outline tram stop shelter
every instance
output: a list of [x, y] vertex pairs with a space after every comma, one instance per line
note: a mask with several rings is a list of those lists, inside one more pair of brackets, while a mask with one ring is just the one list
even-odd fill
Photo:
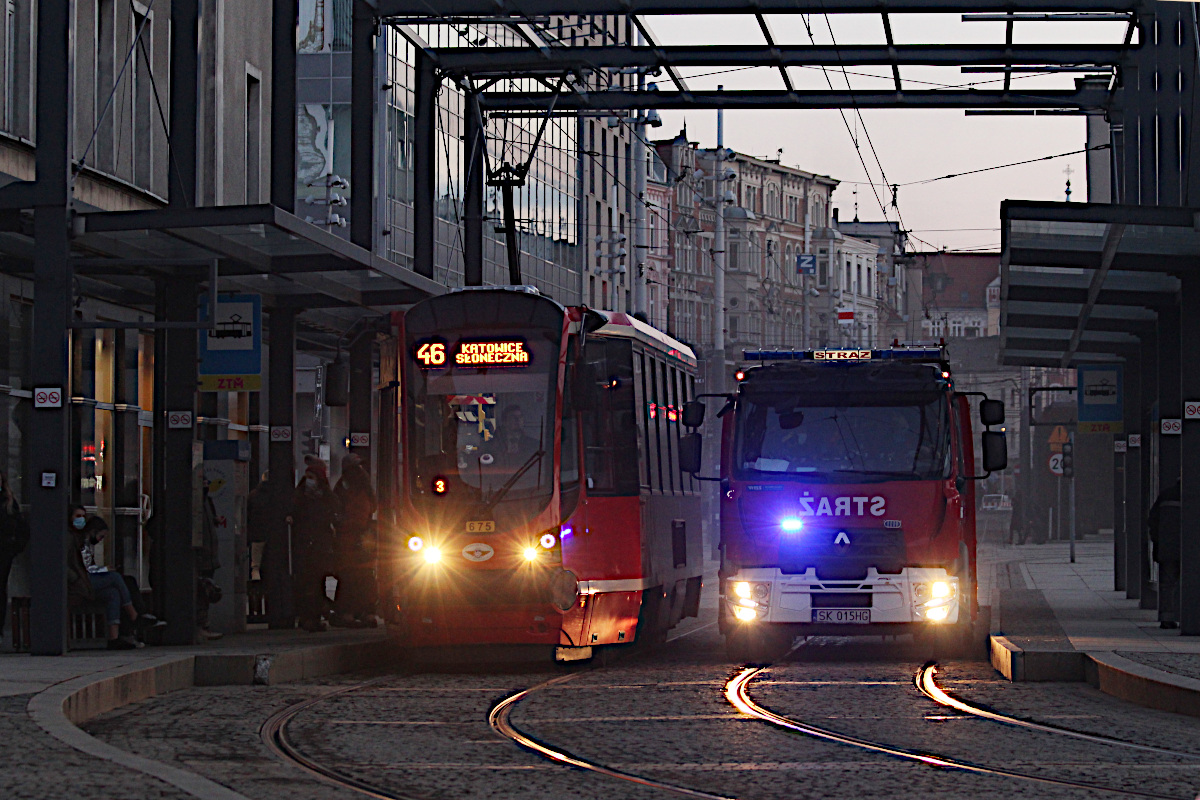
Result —
[[1123, 430], [1115, 439], [1140, 436], [1142, 447], [1115, 448], [1114, 545], [1115, 588], [1141, 600], [1142, 608], [1154, 608], [1156, 600], [1151, 581], [1147, 514], [1159, 491], [1182, 479], [1181, 547], [1180, 630], [1184, 635], [1200, 635], [1200, 420], [1185, 419], [1185, 401], [1200, 400], [1200, 371], [1188, 362], [1200, 345], [1200, 208], [1012, 201], [1002, 203], [1001, 360], [1008, 365], [1070, 368], [1088, 364], [1123, 364], [1124, 386]]
[[[154, 331], [153, 413], [138, 406], [137, 390], [117, 380], [113, 400], [114, 448], [140, 426], [152, 429], [154, 512], [148, 524], [157, 605], [169, 622], [163, 641], [180, 644], [192, 642], [196, 609], [193, 540], [186, 532], [193, 530], [199, 514], [195, 474], [197, 448], [203, 440], [226, 439], [214, 392], [197, 391], [198, 332], [208, 329], [206, 297], [212, 293], [258, 296], [263, 310], [263, 391], [250, 400], [252, 462], [270, 470], [270, 509], [287, 509], [293, 489], [296, 349], [318, 352], [330, 359], [341, 346], [349, 352], [348, 416], [352, 431], [376, 430], [373, 400], [395, 403], [395, 359], [385, 357], [390, 312], [446, 290], [442, 285], [371, 253], [272, 204], [191, 209], [77, 213], [73, 218], [62, 291], [69, 310], [62, 322], [77, 333], [103, 327], [131, 337], [135, 354], [138, 331]], [[38, 244], [28, 212], [0, 211], [0, 249], [6, 272], [33, 277]], [[59, 487], [79, 483], [78, 432], [66, 434], [75, 449], [43, 447], [35, 432], [28, 474], [53, 474]], [[266, 577], [272, 618], [290, 616], [290, 591], [286, 564]], [[44, 607], [59, 596], [52, 585], [40, 584], [35, 550], [33, 602]], [[125, 311], [98, 321], [88, 310], [92, 300], [106, 301]], [[285, 510], [272, 518], [267, 539], [286, 542]], [[96, 403], [73, 395], [70, 378], [64, 388], [63, 411]], [[371, 436], [355, 442], [354, 452], [371, 465]], [[189, 425], [167, 425], [166, 412], [190, 411]], [[395, 477], [383, 471], [377, 477], [383, 489]], [[64, 563], [61, 549], [53, 548], [49, 558]], [[76, 425], [74, 413], [67, 413], [67, 426]], [[375, 365], [379, 364], [380, 383], [374, 382]], [[34, 407], [34, 422], [46, 410]], [[33, 359], [42, 358], [35, 342]]]

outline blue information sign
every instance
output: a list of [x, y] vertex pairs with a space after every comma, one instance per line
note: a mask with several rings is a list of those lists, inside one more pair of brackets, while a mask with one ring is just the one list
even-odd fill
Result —
[[1117, 364], [1080, 365], [1077, 369], [1077, 383], [1078, 433], [1123, 433], [1123, 367]]
[[[199, 374], [201, 391], [260, 391], [261, 385], [262, 348], [261, 296], [254, 294], [223, 295], [218, 298], [216, 321], [212, 331], [202, 331], [200, 339], [200, 359]], [[207, 320], [207, 299], [201, 298], [201, 320]]]

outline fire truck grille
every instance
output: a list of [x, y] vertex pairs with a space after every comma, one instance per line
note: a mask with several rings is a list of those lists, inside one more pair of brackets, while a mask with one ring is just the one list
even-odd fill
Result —
[[865, 578], [869, 567], [875, 567], [879, 573], [899, 573], [906, 562], [906, 550], [903, 532], [898, 530], [870, 530], [839, 528], [828, 528], [818, 531], [810, 530], [796, 540], [782, 543], [780, 549], [780, 567], [784, 574], [801, 574], [810, 568], [815, 568], [818, 578], [830, 580], [852, 580]]

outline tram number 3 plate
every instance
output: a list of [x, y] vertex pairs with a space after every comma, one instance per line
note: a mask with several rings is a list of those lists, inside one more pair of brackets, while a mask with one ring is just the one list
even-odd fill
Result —
[[494, 532], [495, 528], [495, 522], [490, 520], [485, 521], [468, 521], [466, 524], [466, 533], [487, 533]]
[[868, 624], [871, 622], [871, 613], [869, 609], [812, 609], [812, 623]]

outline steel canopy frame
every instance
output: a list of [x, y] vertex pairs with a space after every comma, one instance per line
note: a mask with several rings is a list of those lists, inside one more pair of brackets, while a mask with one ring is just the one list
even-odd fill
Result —
[[481, 17], [494, 18], [500, 14], [529, 17], [564, 15], [592, 16], [613, 15], [690, 15], [751, 13], [772, 14], [862, 14], [1008, 12], [1134, 12], [1140, 4], [1135, 0], [949, 0], [752, 0], [596, 0], [367, 0], [379, 17]]

